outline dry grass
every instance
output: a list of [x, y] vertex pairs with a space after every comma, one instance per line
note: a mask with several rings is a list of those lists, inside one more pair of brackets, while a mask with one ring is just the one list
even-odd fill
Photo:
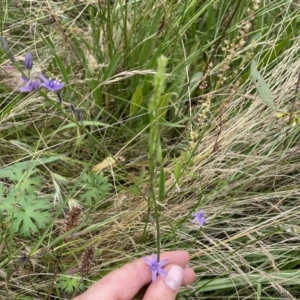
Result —
[[[272, 91], [275, 100], [276, 112], [264, 105], [251, 82], [245, 79], [241, 85], [234, 86], [240, 75], [231, 75], [232, 81], [201, 96], [204, 100], [207, 95], [212, 96], [208, 122], [204, 124], [197, 123], [202, 105], [198, 102], [178, 123], [186, 127], [176, 130], [176, 143], [169, 142], [169, 128], [162, 130], [167, 150], [180, 143], [186, 146], [175, 152], [166, 151], [164, 164], [166, 197], [161, 205], [160, 223], [162, 250], [187, 249], [191, 255], [191, 265], [196, 271], [197, 281], [193, 286], [185, 288], [181, 294], [182, 299], [210, 299], [222, 296], [222, 287], [232, 298], [255, 299], [259, 289], [259, 280], [263, 278], [262, 290], [282, 299], [296, 299], [300, 297], [294, 282], [300, 279], [297, 272], [285, 275], [286, 270], [294, 271], [299, 264], [299, 170], [300, 166], [299, 127], [287, 124], [288, 117], [279, 119], [274, 118], [277, 112], [289, 110], [300, 68], [299, 53], [299, 38], [295, 37], [293, 47], [285, 50], [271, 65], [259, 70]], [[104, 172], [114, 186], [108, 198], [90, 208], [82, 207], [82, 225], [71, 238], [64, 241], [61, 235], [67, 213], [63, 209], [44, 236], [27, 240], [17, 236], [11, 237], [9, 228], [0, 229], [4, 237], [0, 250], [2, 258], [0, 262], [0, 299], [14, 299], [23, 294], [38, 299], [48, 299], [52, 293], [68, 300], [70, 295], [56, 290], [55, 283], [61, 273], [72, 277], [78, 270], [82, 254], [88, 245], [95, 249], [93, 265], [89, 265], [89, 283], [124, 263], [155, 251], [156, 231], [152, 215], [148, 218], [149, 175], [147, 161], [148, 126], [131, 127], [129, 122], [145, 117], [146, 111], [130, 119], [117, 118], [118, 101], [124, 100], [123, 109], [130, 105], [128, 82], [141, 78], [146, 81], [153, 76], [153, 65], [124, 69], [119, 66], [114, 73], [96, 86], [103, 88], [107, 101], [101, 121], [108, 126], [77, 126], [72, 118], [69, 102], [84, 110], [84, 121], [93, 120], [97, 107], [83, 71], [70, 47], [70, 31], [84, 33], [75, 24], [76, 19], [70, 19], [60, 27], [56, 23], [45, 36], [58, 46], [57, 56], [63, 57], [63, 62], [72, 66], [69, 76], [68, 96], [65, 107], [59, 107], [55, 95], [49, 94], [49, 98], [36, 94], [17, 99], [15, 86], [6, 87], [2, 112], [14, 101], [12, 109], [0, 119], [1, 145], [0, 165], [5, 166], [34, 158], [64, 155], [64, 160], [40, 167], [44, 182], [40, 196], [53, 195], [53, 214], [63, 200], [68, 208], [80, 205], [78, 195], [83, 187], [77, 185], [81, 175], [109, 155], [124, 156], [127, 161], [116, 164]], [[41, 70], [46, 70], [52, 61], [52, 52], [46, 47], [40, 46], [41, 40], [32, 26], [33, 19], [25, 23], [34, 38], [31, 44]], [[100, 47], [108, 60], [101, 63], [84, 47], [83, 52], [93, 66], [93, 76], [107, 69], [109, 52], [102, 34]], [[210, 222], [201, 229], [191, 221], [191, 213], [202, 208]], [[169, 84], [190, 72], [179, 68], [178, 74], [168, 73]], [[191, 92], [169, 103], [177, 110]], [[279, 32], [263, 47], [274, 47], [281, 36]], [[113, 32], [118, 47], [124, 47], [120, 40], [121, 26]], [[253, 50], [252, 44], [237, 52], [237, 59]], [[45, 11], [31, 7], [37, 23]], [[174, 85], [174, 99], [186, 85]], [[177, 182], [174, 174], [179, 163], [181, 167], [181, 177]], [[220, 71], [224, 61], [213, 67], [212, 74]], [[24, 264], [19, 263], [23, 252], [30, 256]], [[67, 36], [58, 33], [62, 28], [68, 29]], [[186, 60], [193, 61], [197, 55], [192, 53]], [[261, 61], [266, 58], [258, 55], [256, 60]], [[61, 7], [56, 15], [64, 14]], [[157, 173], [157, 187], [160, 179]]]

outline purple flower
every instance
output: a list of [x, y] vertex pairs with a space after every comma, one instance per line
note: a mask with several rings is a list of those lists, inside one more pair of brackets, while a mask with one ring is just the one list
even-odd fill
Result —
[[148, 258], [143, 258], [144, 260], [147, 264], [152, 273], [152, 282], [156, 281], [157, 273], [164, 275], [164, 276], [167, 275], [167, 272], [162, 269], [166, 264], [168, 261], [168, 259], [163, 260], [159, 262], [157, 262], [157, 255], [153, 253], [152, 256], [152, 260], [146, 259]]
[[29, 80], [29, 78], [28, 78], [23, 74], [22, 73], [22, 77], [25, 83], [25, 86], [24, 86], [20, 88], [19, 89], [20, 92], [30, 92], [35, 91], [40, 87], [41, 83], [39, 81], [35, 80]]
[[25, 66], [27, 70], [31, 70], [33, 65], [33, 61], [32, 54], [29, 52], [28, 52], [25, 57]]
[[40, 77], [43, 81], [44, 82], [40, 85], [48, 89], [50, 91], [57, 91], [61, 90], [64, 86], [64, 83], [61, 83], [57, 80], [53, 80], [51, 79], [49, 80], [46, 78], [41, 74], [40, 73]]
[[204, 211], [202, 210], [200, 210], [200, 211], [193, 214], [191, 215], [195, 217], [192, 221], [194, 222], [198, 222], [200, 226], [202, 226], [206, 223], [208, 223], [208, 222], [205, 217], [204, 215]]

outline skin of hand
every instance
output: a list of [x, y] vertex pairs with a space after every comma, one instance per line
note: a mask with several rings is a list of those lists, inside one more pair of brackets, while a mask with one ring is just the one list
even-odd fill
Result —
[[[194, 281], [195, 275], [193, 269], [187, 267], [190, 257], [187, 251], [172, 251], [170, 252], [161, 253], [160, 257], [160, 261], [164, 259], [168, 259], [168, 263], [163, 269], [169, 274], [165, 276], [159, 275], [154, 283], [151, 282], [152, 275], [146, 263], [142, 258], [127, 264], [118, 269], [113, 271], [92, 285], [87, 291], [72, 300], [129, 300], [133, 299], [154, 300], [175, 300], [177, 294], [180, 286], [190, 284]], [[146, 285], [147, 287], [142, 297], [136, 298], [135, 297]], [[146, 258], [152, 259], [150, 256]]]

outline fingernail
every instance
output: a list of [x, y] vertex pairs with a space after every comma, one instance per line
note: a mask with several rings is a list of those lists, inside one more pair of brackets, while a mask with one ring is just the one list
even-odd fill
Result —
[[173, 266], [168, 272], [168, 273], [164, 280], [165, 284], [170, 288], [175, 291], [177, 291], [180, 287], [182, 283], [184, 275], [183, 269], [181, 267], [177, 266]]

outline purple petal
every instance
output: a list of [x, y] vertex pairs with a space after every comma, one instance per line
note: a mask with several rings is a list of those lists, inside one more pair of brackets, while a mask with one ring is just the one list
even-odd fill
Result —
[[205, 211], [201, 210], [200, 211], [193, 214], [191, 215], [194, 216], [194, 220], [193, 218], [192, 222], [198, 222], [201, 227], [202, 225], [203, 227], [204, 223], [208, 223], [205, 217], [204, 212]]
[[31, 80], [33, 81], [28, 81], [24, 87], [19, 88], [19, 91], [24, 92], [29, 92], [36, 91], [40, 86], [40, 82], [36, 80]]
[[167, 273], [165, 270], [161, 269], [160, 269], [156, 271], [158, 272], [158, 273], [164, 276], [168, 275], [167, 274]]
[[204, 222], [204, 220], [198, 217], [196, 220], [196, 222], [198, 222], [200, 226], [203, 226]]
[[160, 267], [164, 267], [167, 263], [169, 260], [167, 259], [165, 259], [161, 261], [160, 260], [159, 265]]
[[143, 260], [148, 264], [146, 265], [151, 265], [151, 261], [145, 257], [143, 257]]
[[31, 85], [33, 90], [37, 90], [40, 86], [41, 85], [39, 81], [35, 80], [33, 80], [32, 82], [31, 80]]
[[157, 276], [156, 271], [152, 271], [152, 282], [155, 282]]
[[55, 83], [53, 88], [55, 91], [60, 90], [64, 87], [65, 84], [63, 83]]
[[49, 80], [46, 78], [41, 74], [39, 75], [42, 80], [43, 80], [46, 84]]
[[44, 82], [40, 85], [51, 91], [57, 91], [61, 90], [64, 86], [66, 84], [62, 83], [61, 83], [57, 80], [50, 79], [49, 81], [47, 78], [46, 78], [41, 74], [40, 73], [40, 77], [43, 81]]
[[32, 87], [29, 85], [27, 85], [18, 89], [20, 90], [18, 91], [23, 92], [31, 92], [32, 91]]
[[152, 259], [150, 261], [149, 259], [145, 257], [143, 258], [150, 270], [152, 275], [152, 282], [154, 282], [156, 280], [157, 276], [157, 274], [160, 274], [166, 276], [167, 274], [167, 272], [161, 268], [163, 267], [167, 264], [168, 260], [169, 259], [165, 259], [159, 262], [157, 262], [157, 256], [154, 252], [152, 255]]
[[22, 78], [25, 83], [28, 83], [30, 81], [28, 77], [24, 74], [22, 74]]
[[46, 83], [41, 84], [41, 86], [44, 86], [46, 88], [50, 91], [57, 91], [61, 90], [64, 86], [64, 83], [57, 83], [59, 82], [52, 80], [50, 80]]

